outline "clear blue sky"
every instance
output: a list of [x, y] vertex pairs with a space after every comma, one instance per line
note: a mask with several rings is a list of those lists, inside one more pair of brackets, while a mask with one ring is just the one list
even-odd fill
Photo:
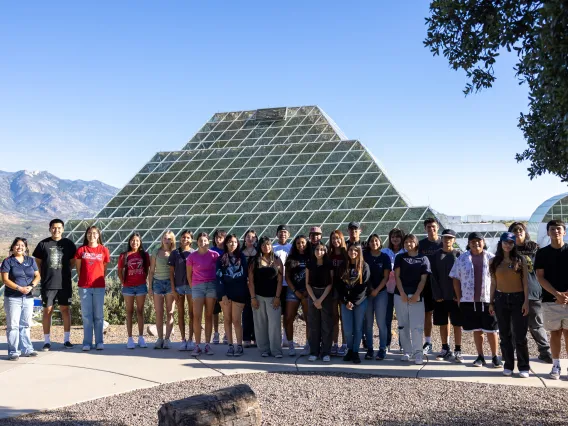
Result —
[[4, 3], [0, 17], [0, 114], [1, 170], [46, 170], [62, 178], [98, 179], [121, 188], [157, 151], [178, 150], [214, 112], [277, 106], [320, 105], [351, 138], [361, 140], [385, 166], [397, 186], [415, 205], [429, 204], [447, 214], [477, 214], [526, 217], [546, 198], [568, 189], [556, 178], [548, 175], [531, 182], [526, 173], [526, 164], [517, 165], [513, 155], [526, 147], [517, 125], [518, 113], [527, 109], [526, 87], [518, 85], [513, 73], [514, 56], [503, 57], [497, 67], [498, 81], [492, 90], [464, 98], [462, 91], [466, 81], [464, 73], [451, 70], [444, 58], [434, 57], [422, 46], [429, 1], [405, 2], [357, 2], [355, 7], [343, 2], [178, 2], [33, 2]]

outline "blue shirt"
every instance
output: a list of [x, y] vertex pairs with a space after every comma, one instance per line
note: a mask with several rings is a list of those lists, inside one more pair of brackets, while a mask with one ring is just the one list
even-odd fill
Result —
[[174, 267], [174, 283], [175, 287], [180, 287], [188, 284], [187, 278], [186, 263], [187, 257], [196, 250], [190, 248], [190, 250], [182, 252], [178, 249], [172, 251], [169, 257], [168, 261], [168, 265]]
[[[14, 256], [10, 256], [3, 261], [1, 267], [1, 273], [8, 273], [8, 278], [13, 282], [19, 286], [24, 287], [31, 285], [36, 271], [38, 271], [37, 265], [33, 257], [25, 256], [23, 261], [21, 264]], [[34, 296], [30, 293], [26, 295], [17, 290], [14, 290], [5, 285], [5, 297], [26, 297], [30, 298]]]

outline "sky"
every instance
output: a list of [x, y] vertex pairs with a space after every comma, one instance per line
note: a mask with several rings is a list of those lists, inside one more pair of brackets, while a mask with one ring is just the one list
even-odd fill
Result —
[[377, 157], [398, 189], [414, 205], [429, 205], [438, 211], [452, 215], [480, 214], [514, 218], [529, 217], [539, 204], [554, 195], [568, 191], [559, 178], [549, 175], [529, 180], [526, 163], [518, 164], [513, 157], [527, 146], [517, 125], [519, 114], [527, 111], [527, 87], [519, 85], [513, 70], [515, 56], [504, 54], [497, 61], [495, 86], [491, 89], [464, 98], [465, 72], [452, 70], [444, 57], [435, 57], [423, 46], [429, 2], [421, 0], [404, 2], [364, 1], [354, 3], [315, 0], [308, 2], [109, 2], [4, 2], [0, 16], [0, 140], [0, 171], [46, 170], [61, 178], [90, 180], [95, 179], [122, 188], [157, 151], [179, 150], [213, 113], [281, 106], [320, 105], [351, 139], [358, 139]]

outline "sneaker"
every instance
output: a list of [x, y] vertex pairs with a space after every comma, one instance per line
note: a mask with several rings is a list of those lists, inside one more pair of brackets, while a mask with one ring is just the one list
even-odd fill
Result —
[[275, 355], [275, 358], [279, 359], [283, 358], [283, 357], [282, 353], [279, 353]]
[[43, 351], [45, 352], [50, 351], [51, 348], [51, 344], [49, 343], [45, 343], [42, 348], [42, 352]]
[[70, 341], [66, 341], [65, 343], [64, 341], [64, 345], [63, 343], [64, 348], [68, 349], [72, 349], [74, 346]]
[[186, 340], [182, 340], [184, 341], [180, 342], [178, 349], [180, 351], [187, 351], [187, 346], [188, 342]]
[[433, 352], [432, 344], [427, 342], [423, 344], [423, 354], [425, 355], [432, 354]]
[[410, 360], [410, 355], [407, 354], [403, 354], [401, 357], [401, 361], [405, 362], [409, 362]]
[[339, 349], [337, 344], [333, 344], [331, 349], [330, 354], [332, 356], [337, 356], [338, 354], [338, 349]]
[[351, 349], [349, 349], [345, 355], [344, 354], [343, 361], [351, 361], [354, 354], [353, 353]]
[[317, 360], [317, 356], [315, 355], [310, 355], [308, 359], [309, 362], [315, 362]]
[[552, 369], [549, 375], [550, 379], [557, 380], [559, 380], [561, 371], [560, 366], [553, 365]]
[[215, 332], [213, 338], [212, 343], [215, 344], [219, 344], [220, 342], [220, 336], [218, 332]]
[[344, 344], [338, 349], [337, 355], [340, 356], [344, 356], [346, 355], [348, 351], [347, 346], [348, 345]]
[[127, 349], [135, 349], [135, 345], [136, 346], [132, 337], [129, 337], [126, 345]]
[[486, 365], [486, 362], [483, 355], [478, 355], [478, 357], [474, 360], [473, 365], [475, 367], [481, 367]]
[[372, 348], [371, 348], [369, 349], [368, 349], [364, 357], [366, 361], [367, 360], [372, 360], [374, 355], [374, 352]]
[[454, 354], [450, 349], [446, 355], [443, 360], [446, 361], [450, 361], [453, 357], [454, 359]]
[[164, 339], [162, 348], [165, 349], [170, 349], [171, 345], [171, 343], [170, 339]]
[[230, 356], [231, 357], [235, 355], [235, 350], [233, 345], [231, 344], [230, 344], [226, 353], [226, 356]]
[[385, 359], [386, 357], [386, 350], [384, 349], [379, 349], [379, 350], [376, 355], [375, 359], [381, 361]]
[[138, 346], [141, 348], [147, 348], [147, 345], [143, 336], [139, 336], [138, 339]]
[[206, 344], [203, 350], [203, 354], [204, 353], [207, 355], [214, 355], [214, 353], [210, 345], [208, 344]]
[[289, 342], [289, 346], [288, 355], [291, 356], [296, 356], [296, 352], [294, 344], [294, 342], [292, 341]]
[[547, 364], [553, 364], [553, 360], [550, 354], [540, 354], [538, 357], [539, 360]]
[[38, 353], [34, 350], [32, 350], [32, 351], [25, 354], [21, 354], [22, 357], [37, 357], [38, 355]]
[[243, 341], [243, 347], [246, 348], [250, 348], [251, 346], [251, 342], [249, 341]]
[[228, 338], [226, 334], [225, 333], [222, 341], [224, 345], [227, 345], [228, 343]]
[[331, 361], [331, 357], [329, 355], [325, 355], [324, 357], [323, 355], [322, 361], [325, 362], [329, 362]]
[[99, 350], [104, 350], [104, 344], [102, 343], [98, 343], [96, 346], [96, 350], [101, 351]]
[[85, 345], [82, 347], [82, 351], [90, 351], [91, 347], [90, 345]]
[[450, 351], [446, 349], [442, 349], [438, 354], [437, 353], [436, 360], [442, 360], [446, 359], [447, 356]]
[[512, 370], [508, 369], [504, 369], [503, 372], [503, 376], [509, 377], [512, 376]]
[[529, 378], [530, 376], [530, 371], [526, 370], [527, 371], [520, 371], [519, 373], [519, 377], [522, 378]]
[[492, 364], [493, 368], [502, 368], [503, 366], [503, 365], [499, 357], [497, 356], [493, 356], [492, 359]]
[[237, 345], [237, 347], [235, 351], [233, 356], [235, 357], [239, 357], [243, 355], [244, 353], [243, 346], [241, 345]]
[[194, 350], [196, 346], [194, 342], [192, 340], [188, 340], [187, 343], [186, 350], [188, 351], [192, 351]]
[[203, 351], [201, 349], [199, 345], [195, 345], [195, 346], [192, 352], [191, 351], [191, 356], [196, 357], [202, 355]]
[[20, 356], [17, 354], [12, 354], [14, 355], [10, 355], [9, 358], [10, 361], [15, 361], [19, 360]]
[[311, 351], [310, 350], [310, 346], [308, 342], [305, 343], [302, 353], [300, 354], [303, 355], [309, 355]]
[[359, 364], [361, 363], [361, 359], [360, 358], [359, 353], [353, 352], [351, 358], [351, 359], [355, 364]]
[[154, 348], [155, 349], [163, 349], [164, 344], [164, 340], [160, 338], [158, 338], [155, 343]]
[[461, 351], [456, 351], [454, 354], [454, 360], [456, 363], [460, 363], [460, 364], [464, 362], [464, 360]]
[[271, 355], [272, 354], [268, 351], [264, 351], [266, 352], [262, 352], [261, 356], [264, 357], [270, 357]]
[[423, 359], [424, 354], [422, 353], [417, 353], [415, 357], [415, 365], [423, 365], [424, 362]]

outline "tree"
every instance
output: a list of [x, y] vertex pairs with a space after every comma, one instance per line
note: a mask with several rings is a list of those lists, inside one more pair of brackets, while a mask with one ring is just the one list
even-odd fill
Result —
[[564, 182], [568, 182], [568, 0], [535, 1], [531, 0], [435, 0], [430, 3], [430, 15], [426, 20], [428, 31], [424, 43], [434, 55], [443, 55], [455, 70], [464, 69], [469, 80], [463, 92], [467, 95], [491, 87], [495, 80], [493, 65], [502, 49], [516, 52], [518, 60], [514, 69], [521, 85], [527, 83], [529, 90], [529, 112], [520, 114], [518, 126], [522, 131], [528, 145], [527, 149], [515, 157], [518, 162], [529, 160], [528, 173], [531, 179], [548, 172], [557, 175]]

